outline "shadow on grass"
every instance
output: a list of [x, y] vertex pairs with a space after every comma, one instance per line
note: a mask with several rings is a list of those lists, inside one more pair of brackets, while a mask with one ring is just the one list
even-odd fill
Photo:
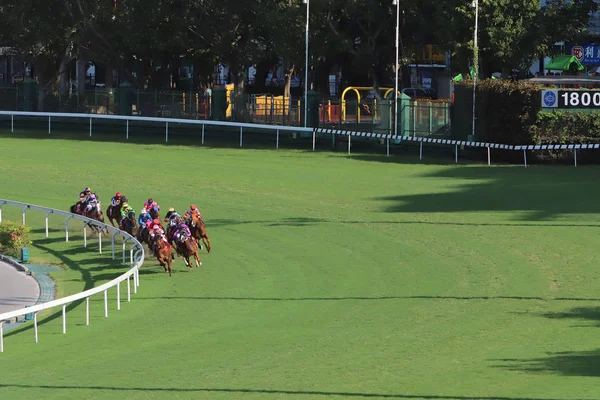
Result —
[[496, 226], [500, 227], [504, 226], [511, 227], [589, 227], [597, 228], [600, 227], [600, 223], [575, 224], [543, 223], [524, 222], [522, 223], [486, 223], [448, 222], [439, 222], [412, 220], [408, 221], [396, 220], [386, 220], [382, 221], [376, 220], [336, 220], [319, 218], [297, 217], [274, 220], [247, 220], [225, 219], [215, 219], [207, 220], [207, 229], [221, 227], [251, 224], [262, 225], [270, 227], [277, 227], [281, 226], [298, 227], [313, 226], [324, 223], [365, 225], [376, 224], [424, 225], [441, 226]]
[[423, 184], [432, 185], [452, 183], [452, 190], [414, 194], [402, 194], [373, 198], [384, 203], [383, 212], [394, 213], [437, 213], [522, 211], [528, 214], [524, 219], [532, 221], [548, 220], [562, 214], [590, 214], [599, 212], [596, 198], [600, 197], [600, 180], [597, 167], [588, 167], [579, 169], [559, 167], [551, 167], [523, 170], [514, 167], [502, 168], [472, 167], [446, 168], [422, 175]]
[[493, 396], [437, 395], [415, 394], [394, 394], [378, 393], [331, 391], [303, 390], [259, 389], [240, 388], [236, 389], [230, 388], [206, 388], [202, 387], [194, 388], [168, 387], [116, 387], [112, 386], [54, 385], [4, 384], [0, 383], [0, 388], [31, 389], [68, 390], [68, 389], [81, 390], [121, 391], [126, 392], [142, 391], [153, 392], [161, 392], [198, 393], [205, 392], [224, 393], [247, 394], [286, 395], [327, 396], [335, 396], [377, 398], [415, 399], [438, 400], [577, 400], [575, 399], [564, 399], [521, 397]]
[[551, 298], [547, 298], [532, 296], [437, 296], [415, 295], [413, 296], [358, 296], [336, 297], [223, 297], [201, 296], [178, 296], [156, 297], [137, 297], [138, 300], [183, 300], [218, 301], [356, 301], [354, 300], [367, 301], [402, 300], [453, 300], [476, 301], [499, 300], [514, 300], [537, 301], [571, 301], [600, 302], [600, 298], [563, 298], [559, 297]]
[[506, 359], [492, 360], [504, 362], [496, 367], [513, 371], [535, 373], [547, 373], [568, 376], [600, 377], [600, 349], [595, 350], [575, 352], [565, 352], [549, 353], [547, 357], [528, 359]]

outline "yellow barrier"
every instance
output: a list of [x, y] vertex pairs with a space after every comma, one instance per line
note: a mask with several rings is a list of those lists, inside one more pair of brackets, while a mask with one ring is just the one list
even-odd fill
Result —
[[[357, 104], [360, 104], [361, 97], [359, 91], [360, 90], [373, 90], [373, 87], [354, 87], [350, 86], [345, 89], [342, 93], [341, 98], [341, 115], [342, 123], [346, 122], [346, 105], [345, 96], [347, 92], [351, 90], [355, 92], [357, 97]], [[378, 91], [386, 91], [384, 97], [391, 91], [393, 91], [393, 88], [379, 88]], [[357, 109], [357, 123], [360, 123], [360, 111], [361, 110]]]
[[281, 96], [261, 95], [263, 96], [255, 96], [254, 99], [255, 113], [258, 115], [271, 115], [276, 116], [289, 115], [290, 108], [287, 104], [286, 100], [290, 98], [285, 98]]

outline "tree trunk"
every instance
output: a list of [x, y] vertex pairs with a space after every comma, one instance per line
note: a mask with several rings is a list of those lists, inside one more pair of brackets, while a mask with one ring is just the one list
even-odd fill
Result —
[[233, 115], [235, 121], [240, 122], [248, 122], [251, 120], [245, 97], [245, 75], [244, 73], [245, 67], [232, 62], [230, 70], [234, 85]]
[[59, 69], [59, 95], [66, 95], [69, 90], [69, 71], [71, 56], [70, 45], [66, 50], [64, 55], [61, 61]]
[[105, 87], [107, 90], [113, 88], [113, 69], [111, 65], [107, 64], [105, 64]]

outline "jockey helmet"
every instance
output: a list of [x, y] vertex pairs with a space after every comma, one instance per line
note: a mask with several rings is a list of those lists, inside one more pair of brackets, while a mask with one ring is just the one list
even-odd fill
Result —
[[153, 222], [158, 225], [159, 223], [160, 225], [160, 220], [158, 219], [154, 219], [154, 221]]
[[170, 209], [169, 207], [169, 212], [175, 212], [175, 210], [172, 206]]
[[122, 197], [121, 196], [121, 193], [119, 192], [117, 192], [115, 196], [118, 198]]
[[140, 210], [141, 214], [146, 214], [147, 212], [145, 208], [142, 208], [141, 212]]
[[153, 203], [153, 199], [151, 198], [150, 197], [147, 201], [148, 204], [152, 204]]
[[191, 210], [197, 210], [197, 209], [196, 205], [191, 205], [190, 209], [191, 207]]

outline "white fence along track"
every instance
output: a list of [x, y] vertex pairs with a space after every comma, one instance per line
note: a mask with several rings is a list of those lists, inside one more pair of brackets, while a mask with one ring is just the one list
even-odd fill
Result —
[[86, 300], [86, 325], [90, 324], [89, 298], [102, 292], [104, 297], [104, 316], [108, 318], [108, 289], [116, 288], [117, 309], [120, 310], [121, 299], [120, 286], [122, 282], [127, 281], [127, 299], [129, 303], [131, 296], [131, 280], [133, 280], [133, 290], [135, 294], [139, 285], [139, 269], [144, 262], [145, 252], [142, 244], [133, 236], [110, 225], [75, 214], [55, 209], [24, 203], [0, 199], [0, 222], [2, 222], [2, 207], [7, 206], [20, 208], [22, 213], [22, 223], [26, 224], [26, 215], [28, 210], [37, 211], [45, 213], [45, 236], [48, 237], [48, 219], [50, 214], [65, 217], [65, 241], [69, 242], [69, 220], [77, 220], [83, 222], [83, 231], [84, 237], [83, 246], [87, 248], [87, 225], [91, 224], [101, 229], [98, 236], [99, 244], [98, 251], [102, 255], [102, 232], [106, 229], [111, 235], [111, 242], [112, 258], [116, 259], [115, 246], [115, 238], [120, 235], [123, 239], [122, 250], [123, 263], [126, 263], [126, 252], [127, 242], [131, 242], [131, 247], [129, 251], [129, 259], [130, 269], [123, 274], [107, 283], [80, 293], [29, 307], [0, 314], [0, 352], [4, 352], [3, 337], [3, 321], [33, 313], [34, 333], [34, 341], [38, 343], [38, 330], [37, 313], [48, 309], [62, 306], [62, 320], [63, 334], [66, 334], [66, 305], [73, 302], [84, 299]]

